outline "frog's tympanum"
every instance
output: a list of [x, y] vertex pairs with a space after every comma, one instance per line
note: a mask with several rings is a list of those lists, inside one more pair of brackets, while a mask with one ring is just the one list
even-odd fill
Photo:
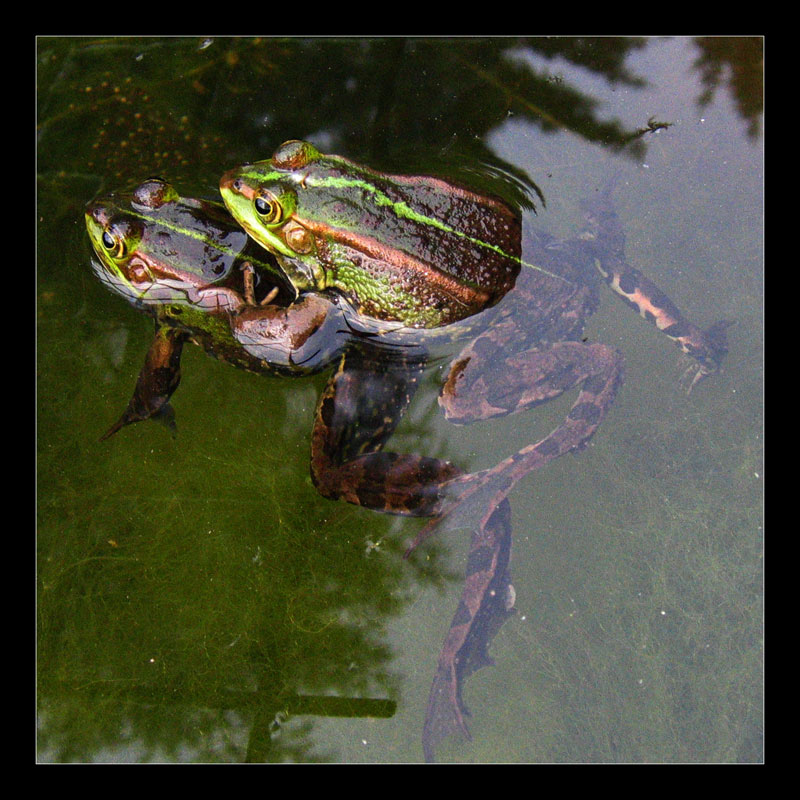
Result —
[[[248, 370], [286, 376], [309, 374], [331, 366], [333, 371], [318, 403], [311, 444], [311, 476], [321, 494], [379, 511], [431, 518], [414, 545], [443, 524], [473, 529], [465, 587], [441, 653], [422, 737], [428, 759], [441, 738], [457, 731], [468, 737], [461, 691], [465, 677], [488, 662], [487, 646], [514, 605], [509, 569], [511, 539], [509, 493], [520, 478], [557, 457], [585, 446], [609, 410], [622, 377], [622, 356], [613, 348], [581, 339], [585, 321], [598, 305], [598, 287], [602, 280], [692, 357], [688, 388], [718, 368], [727, 348], [722, 322], [703, 331], [686, 321], [675, 306], [624, 258], [624, 237], [607, 192], [600, 193], [587, 214], [587, 227], [577, 239], [563, 242], [533, 233], [522, 252], [520, 214], [503, 202], [438, 178], [382, 174], [342, 157], [323, 155], [307, 142], [289, 141], [267, 161], [241, 166], [221, 178], [221, 194], [233, 219], [216, 203], [183, 198], [166, 182], [151, 178], [129, 194], [118, 193], [89, 204], [85, 220], [97, 259], [93, 268], [107, 286], [156, 319], [156, 334], [127, 409], [105, 437], [128, 424], [152, 417], [172, 419], [168, 400], [178, 385], [181, 347], [191, 340], [213, 355]], [[510, 414], [537, 405], [576, 387], [578, 395], [564, 422], [541, 441], [529, 443], [492, 468], [468, 475], [451, 463], [423, 455], [398, 454], [383, 449], [409, 403], [431, 350], [456, 341], [461, 350], [449, 368], [439, 399], [447, 418], [458, 424]]]

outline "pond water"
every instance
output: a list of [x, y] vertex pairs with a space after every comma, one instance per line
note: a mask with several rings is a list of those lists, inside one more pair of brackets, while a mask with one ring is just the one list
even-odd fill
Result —
[[[470, 532], [450, 530], [428, 541], [407, 561], [402, 552], [423, 524], [322, 499], [311, 484], [308, 465], [313, 414], [327, 375], [284, 380], [244, 373], [187, 347], [176, 397], [177, 435], [152, 422], [130, 426], [106, 442], [97, 441], [127, 403], [152, 335], [152, 323], [102, 286], [91, 273], [82, 209], [96, 194], [160, 174], [188, 195], [214, 197], [220, 173], [241, 162], [265, 158], [292, 137], [388, 171], [456, 175], [498, 190], [525, 188], [534, 202], [523, 222], [567, 239], [582, 227], [581, 203], [614, 179], [614, 200], [627, 236], [626, 260], [647, 274], [700, 327], [731, 320], [724, 369], [685, 393], [679, 349], [603, 287], [600, 309], [587, 323], [586, 338], [617, 347], [625, 357], [625, 383], [590, 446], [524, 478], [511, 494], [516, 610], [490, 644], [495, 665], [471, 675], [463, 687], [472, 740], [442, 742], [436, 759], [456, 763], [760, 762], [762, 758], [763, 196], [762, 45], [760, 38], [556, 39], [360, 39], [40, 38], [37, 43], [37, 601], [38, 761], [43, 762], [421, 762], [421, 731], [438, 654], [461, 596]], [[445, 421], [435, 402], [442, 371], [430, 370], [390, 448], [448, 459], [468, 470], [484, 469], [551, 432], [569, 412], [574, 392], [528, 412], [459, 428]]]

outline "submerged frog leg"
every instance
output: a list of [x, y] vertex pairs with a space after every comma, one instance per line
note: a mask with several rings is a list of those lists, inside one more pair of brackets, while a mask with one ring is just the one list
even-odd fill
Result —
[[[463, 472], [449, 462], [429, 457], [382, 451], [414, 395], [423, 366], [422, 361], [408, 362], [401, 356], [387, 369], [386, 360], [392, 356], [384, 347], [375, 354], [362, 347], [345, 353], [320, 398], [312, 439], [311, 477], [320, 493], [332, 499], [340, 499], [378, 511], [422, 517], [435, 513], [441, 502], [441, 487]], [[510, 504], [503, 499], [474, 526], [461, 600], [444, 643], [430, 692], [423, 737], [425, 759], [432, 762], [437, 744], [453, 733], [469, 738], [465, 717], [468, 713], [461, 698], [463, 683], [471, 673], [491, 663], [487, 651], [492, 638], [511, 613], [513, 598], [509, 569], [511, 542]]]
[[489, 644], [504, 622], [514, 614], [514, 593], [509, 570], [512, 537], [510, 503], [505, 498], [483, 524], [473, 530], [464, 586], [460, 602], [441, 650], [435, 675], [430, 691], [423, 731], [423, 748], [426, 761], [432, 762], [439, 743], [452, 734], [469, 740], [470, 735], [465, 718], [470, 715], [462, 699], [463, 682], [475, 671], [493, 663], [488, 654]]
[[704, 330], [688, 321], [673, 302], [648, 278], [640, 271], [626, 263], [624, 255], [625, 239], [621, 224], [611, 202], [612, 184], [603, 191], [597, 201], [586, 205], [586, 217], [588, 225], [581, 238], [592, 243], [595, 254], [595, 267], [609, 287], [641, 316], [674, 341], [694, 362], [694, 366], [686, 371], [687, 393], [703, 378], [718, 371], [728, 349], [726, 330], [733, 322], [721, 320]]
[[439, 500], [439, 486], [462, 472], [448, 461], [418, 455], [384, 452], [382, 448], [397, 426], [413, 396], [423, 366], [421, 362], [405, 363], [401, 357], [387, 368], [384, 360], [390, 356], [384, 348], [370, 355], [367, 347], [360, 347], [346, 352], [319, 399], [312, 436], [311, 472], [315, 486], [322, 495], [387, 513], [415, 516], [430, 516]]
[[638, 270], [623, 262], [607, 263], [597, 260], [596, 265], [601, 275], [613, 291], [642, 316], [670, 338], [688, 355], [694, 360], [696, 366], [686, 373], [692, 376], [687, 391], [691, 390], [699, 380], [718, 371], [722, 360], [728, 351], [726, 329], [732, 322], [722, 320], [703, 330], [687, 321], [672, 301], [651, 281]]
[[170, 428], [174, 429], [174, 413], [168, 403], [169, 399], [179, 385], [180, 379], [180, 359], [186, 334], [175, 329], [157, 324], [155, 338], [149, 349], [129, 404], [117, 422], [101, 437], [101, 441], [109, 438], [124, 426], [153, 417], [163, 420]]
[[454, 478], [440, 488], [441, 502], [436, 511], [437, 517], [422, 529], [408, 550], [409, 553], [437, 529], [470, 526], [477, 517], [483, 526], [517, 482], [528, 473], [571, 451], [585, 447], [605, 417], [614, 399], [623, 374], [621, 356], [618, 351], [601, 344], [586, 345], [579, 342], [558, 342], [542, 350], [532, 350], [514, 354], [503, 360], [495, 359], [493, 349], [484, 353], [477, 340], [453, 366], [439, 400], [449, 420], [462, 423], [513, 413], [546, 401], [580, 384], [580, 392], [564, 422], [541, 441], [523, 448], [491, 469]]

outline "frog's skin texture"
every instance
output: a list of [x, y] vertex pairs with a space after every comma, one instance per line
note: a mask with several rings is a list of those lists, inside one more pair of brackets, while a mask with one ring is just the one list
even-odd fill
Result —
[[[320, 494], [382, 512], [430, 518], [411, 547], [443, 527], [468, 527], [473, 534], [463, 595], [441, 653], [431, 692], [423, 739], [426, 758], [432, 759], [440, 739], [453, 733], [469, 736], [461, 694], [464, 678], [488, 661], [487, 650], [491, 637], [513, 610], [513, 591], [509, 570], [511, 535], [508, 493], [523, 476], [566, 453], [584, 448], [608, 412], [623, 377], [620, 352], [604, 344], [583, 342], [583, 325], [598, 303], [603, 281], [692, 357], [694, 366], [687, 378], [688, 387], [717, 370], [727, 350], [723, 323], [704, 331], [689, 323], [658, 289], [624, 261], [624, 237], [607, 193], [600, 193], [587, 214], [587, 226], [577, 239], [561, 242], [537, 233], [527, 242], [516, 285], [501, 298], [492, 298], [485, 309], [441, 326], [428, 328], [365, 316], [361, 297], [337, 285], [298, 287], [295, 274], [313, 275], [314, 264], [292, 265], [287, 287], [286, 262], [267, 253], [229, 247], [231, 229], [213, 208], [214, 225], [206, 224], [198, 210], [186, 223], [184, 207], [197, 210], [199, 201], [181, 200], [172, 188], [142, 186], [132, 195], [117, 195], [90, 204], [85, 220], [97, 257], [94, 269], [110, 288], [156, 319], [156, 336], [127, 409], [106, 436], [135, 421], [169, 415], [168, 399], [179, 383], [181, 347], [188, 340], [238, 367], [274, 375], [305, 375], [331, 366], [331, 375], [318, 403], [311, 440], [311, 475]], [[442, 387], [439, 402], [447, 417], [459, 425], [531, 408], [575, 387], [579, 393], [564, 422], [540, 441], [527, 444], [492, 468], [469, 475], [450, 462], [422, 455], [391, 453], [384, 448], [412, 398], [431, 346], [454, 341], [463, 343]], [[155, 236], [169, 239], [171, 260], [151, 244]], [[202, 251], [184, 259], [197, 237], [195, 223], [201, 224]], [[223, 255], [231, 261], [218, 273], [212, 267]]]
[[271, 252], [297, 291], [330, 291], [345, 297], [359, 315], [375, 320], [402, 322], [405, 327], [436, 328], [463, 319], [499, 301], [513, 286], [520, 268], [520, 216], [500, 199], [478, 194], [456, 184], [425, 176], [401, 176], [381, 173], [339, 156], [320, 154], [310, 143], [294, 140], [284, 143], [269, 160], [241, 166], [226, 173], [220, 181], [220, 192], [231, 214], [254, 239]]
[[[153, 417], [171, 423], [174, 414], [167, 401], [180, 383], [180, 357], [185, 341], [195, 342], [211, 355], [245, 370], [281, 375], [307, 375], [324, 368], [337, 354], [328, 348], [342, 346], [333, 332], [341, 317], [334, 302], [309, 294], [292, 303], [291, 312], [286, 306], [293, 291], [280, 283], [284, 279], [273, 260], [238, 227], [219, 203], [180, 197], [172, 186], [159, 179], [147, 180], [131, 192], [117, 192], [88, 204], [85, 215], [86, 227], [96, 256], [91, 265], [103, 284], [155, 319], [156, 334], [127, 410], [102, 438], [108, 438], [124, 426]], [[247, 348], [256, 343], [257, 356]]]

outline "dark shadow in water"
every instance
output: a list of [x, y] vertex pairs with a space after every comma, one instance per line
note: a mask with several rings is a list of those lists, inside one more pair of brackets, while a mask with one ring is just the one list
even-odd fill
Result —
[[742, 119], [746, 121], [748, 134], [752, 138], [756, 138], [760, 132], [763, 109], [763, 47], [764, 43], [762, 37], [698, 37], [694, 41], [701, 53], [693, 65], [700, 73], [705, 90], [698, 99], [698, 104], [703, 107], [709, 105], [720, 88], [727, 88]]

